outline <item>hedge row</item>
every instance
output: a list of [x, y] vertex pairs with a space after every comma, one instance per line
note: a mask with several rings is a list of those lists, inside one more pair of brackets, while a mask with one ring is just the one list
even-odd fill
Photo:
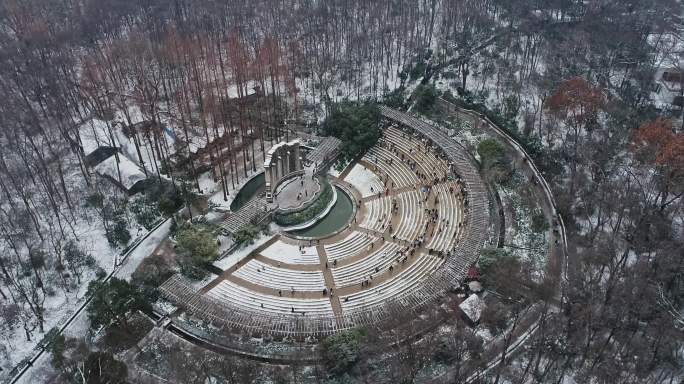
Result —
[[312, 204], [308, 207], [301, 211], [281, 214], [277, 212], [274, 216], [274, 221], [281, 226], [291, 226], [304, 223], [312, 219], [321, 213], [327, 206], [330, 202], [333, 196], [333, 192], [331, 184], [324, 178], [319, 178], [319, 182], [323, 185], [323, 190]]

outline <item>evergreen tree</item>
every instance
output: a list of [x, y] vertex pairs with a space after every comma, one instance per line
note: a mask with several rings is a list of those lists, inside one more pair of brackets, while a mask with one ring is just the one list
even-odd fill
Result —
[[112, 324], [119, 324], [128, 327], [126, 316], [131, 311], [139, 310], [146, 311], [150, 310], [150, 304], [146, 302], [142, 293], [125, 280], [118, 279], [114, 277], [107, 282], [93, 281], [89, 286], [88, 291], [88, 295], [92, 295], [92, 300], [87, 309], [89, 319], [91, 324], [91, 328], [96, 329], [103, 326], [108, 326]]

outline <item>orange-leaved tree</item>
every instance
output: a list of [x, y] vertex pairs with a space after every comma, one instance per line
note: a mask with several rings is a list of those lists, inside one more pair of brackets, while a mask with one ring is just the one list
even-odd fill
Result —
[[554, 93], [547, 100], [545, 106], [553, 115], [563, 120], [570, 126], [578, 131], [595, 122], [606, 102], [604, 93], [600, 88], [594, 87], [585, 79], [581, 77], [575, 77], [562, 82]]
[[552, 95], [545, 101], [545, 107], [551, 115], [563, 122], [565, 126], [571, 130], [571, 134], [565, 135], [571, 139], [568, 150], [570, 157], [570, 194], [574, 196], [577, 165], [579, 160], [578, 153], [583, 132], [599, 123], [599, 113], [604, 109], [606, 102], [605, 95], [601, 89], [593, 86], [585, 79], [581, 77], [574, 77], [562, 82]]
[[684, 194], [684, 132], [674, 133], [672, 120], [658, 117], [656, 120], [643, 123], [633, 134], [631, 147], [637, 161], [651, 168], [658, 184], [659, 193], [656, 200], [660, 206], [661, 211]]

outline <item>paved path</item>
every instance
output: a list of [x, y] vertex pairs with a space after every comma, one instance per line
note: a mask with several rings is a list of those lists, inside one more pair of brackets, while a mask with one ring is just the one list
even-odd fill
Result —
[[[323, 272], [326, 287], [336, 287], [333, 275], [330, 268], [331, 266], [328, 260], [326, 252], [323, 245], [317, 245], [316, 248], [320, 261], [320, 265], [319, 267]], [[334, 292], [329, 291], [328, 294], [334, 314], [338, 316], [342, 315], [342, 308], [339, 300], [339, 296]]]

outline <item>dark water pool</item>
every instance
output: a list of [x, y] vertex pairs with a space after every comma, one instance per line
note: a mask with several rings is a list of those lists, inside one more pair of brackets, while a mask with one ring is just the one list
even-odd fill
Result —
[[326, 216], [311, 227], [304, 229], [290, 232], [294, 235], [308, 237], [322, 237], [333, 233], [344, 227], [347, 224], [353, 213], [353, 208], [352, 201], [344, 191], [338, 187], [336, 187], [337, 199], [335, 204], [331, 210]]
[[247, 182], [238, 193], [234, 200], [233, 200], [231, 204], [230, 209], [234, 212], [238, 210], [254, 197], [265, 190], [265, 174], [261, 173]]

